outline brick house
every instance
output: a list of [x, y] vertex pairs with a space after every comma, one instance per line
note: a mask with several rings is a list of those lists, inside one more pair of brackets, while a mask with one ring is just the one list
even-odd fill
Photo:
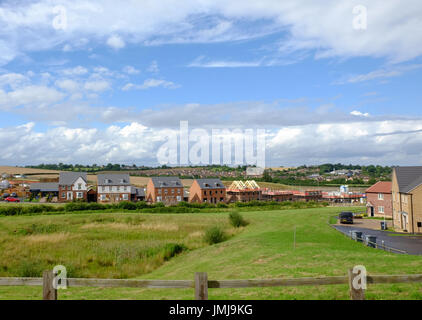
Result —
[[194, 203], [214, 203], [226, 202], [226, 188], [220, 179], [195, 179], [189, 191], [189, 202]]
[[367, 215], [370, 217], [382, 217], [391, 218], [393, 217], [392, 200], [392, 182], [380, 181], [375, 184], [366, 190], [367, 200]]
[[59, 197], [58, 202], [70, 202], [74, 200], [87, 201], [87, 192], [88, 188], [87, 183], [87, 172], [60, 172], [59, 176], [58, 191]]
[[98, 202], [105, 202], [114, 203], [122, 201], [130, 201], [132, 194], [132, 187], [130, 183], [130, 178], [129, 174], [99, 174], [97, 177], [97, 190]]
[[394, 230], [412, 233], [422, 233], [422, 166], [414, 166], [412, 167], [397, 167], [393, 168], [392, 183], [393, 219]]
[[154, 203], [161, 202], [165, 204], [175, 204], [179, 202], [183, 201], [184, 195], [184, 189], [183, 185], [181, 181], [178, 177], [153, 177], [149, 179], [147, 186], [146, 199], [147, 203]]

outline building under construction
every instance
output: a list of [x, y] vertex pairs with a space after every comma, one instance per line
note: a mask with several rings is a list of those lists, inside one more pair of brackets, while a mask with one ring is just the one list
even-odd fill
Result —
[[242, 181], [235, 181], [228, 187], [226, 191], [227, 195], [227, 202], [247, 202], [257, 200], [262, 200], [262, 191], [258, 184], [253, 180], [249, 180], [244, 182]]

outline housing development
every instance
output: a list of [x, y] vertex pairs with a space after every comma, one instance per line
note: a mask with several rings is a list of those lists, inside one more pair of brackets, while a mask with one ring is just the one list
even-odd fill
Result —
[[[122, 307], [111, 302], [88, 310], [123, 316], [131, 305], [135, 316], [174, 320], [201, 319], [273, 319], [310, 311], [314, 317], [349, 314], [359, 317], [369, 316], [360, 306], [345, 305], [339, 314], [319, 303], [309, 308], [298, 303], [281, 305], [279, 300], [422, 300], [422, 0], [345, 0], [183, 0], [71, 0], [0, 0], [0, 307], [6, 319], [8, 300], [51, 300], [51, 304], [12, 304], [9, 314], [37, 318], [35, 307], [39, 305], [43, 316], [55, 317], [54, 306], [60, 307], [59, 315], [81, 317], [83, 309], [61, 307], [54, 300], [137, 300]], [[393, 307], [370, 307], [382, 319]]]

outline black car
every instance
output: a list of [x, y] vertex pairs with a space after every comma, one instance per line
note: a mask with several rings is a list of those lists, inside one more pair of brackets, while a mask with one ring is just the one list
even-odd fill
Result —
[[345, 224], [353, 224], [353, 213], [351, 212], [341, 212], [339, 215], [339, 217], [340, 223]]

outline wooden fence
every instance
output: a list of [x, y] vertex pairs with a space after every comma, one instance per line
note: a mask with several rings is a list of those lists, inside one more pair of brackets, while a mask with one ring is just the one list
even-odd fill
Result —
[[[356, 277], [363, 277], [353, 273], [352, 269], [348, 271], [348, 276], [339, 276], [304, 278], [276, 279], [231, 280], [209, 280], [206, 272], [196, 273], [194, 280], [146, 280], [112, 279], [86, 279], [70, 278], [65, 280], [68, 287], [77, 287], [138, 288], [143, 288], [166, 289], [170, 288], [183, 289], [195, 289], [195, 300], [208, 300], [208, 288], [241, 288], [264, 287], [301, 286], [311, 286], [330, 285], [349, 284], [350, 300], [365, 300], [365, 290], [361, 289], [355, 290], [352, 284]], [[53, 286], [53, 282], [54, 276], [53, 271], [44, 271], [43, 278], [0, 278], [0, 286], [43, 286], [43, 300], [57, 300], [58, 296], [57, 291]], [[366, 275], [366, 284], [416, 283], [422, 283], [422, 274], [414, 275]]]

